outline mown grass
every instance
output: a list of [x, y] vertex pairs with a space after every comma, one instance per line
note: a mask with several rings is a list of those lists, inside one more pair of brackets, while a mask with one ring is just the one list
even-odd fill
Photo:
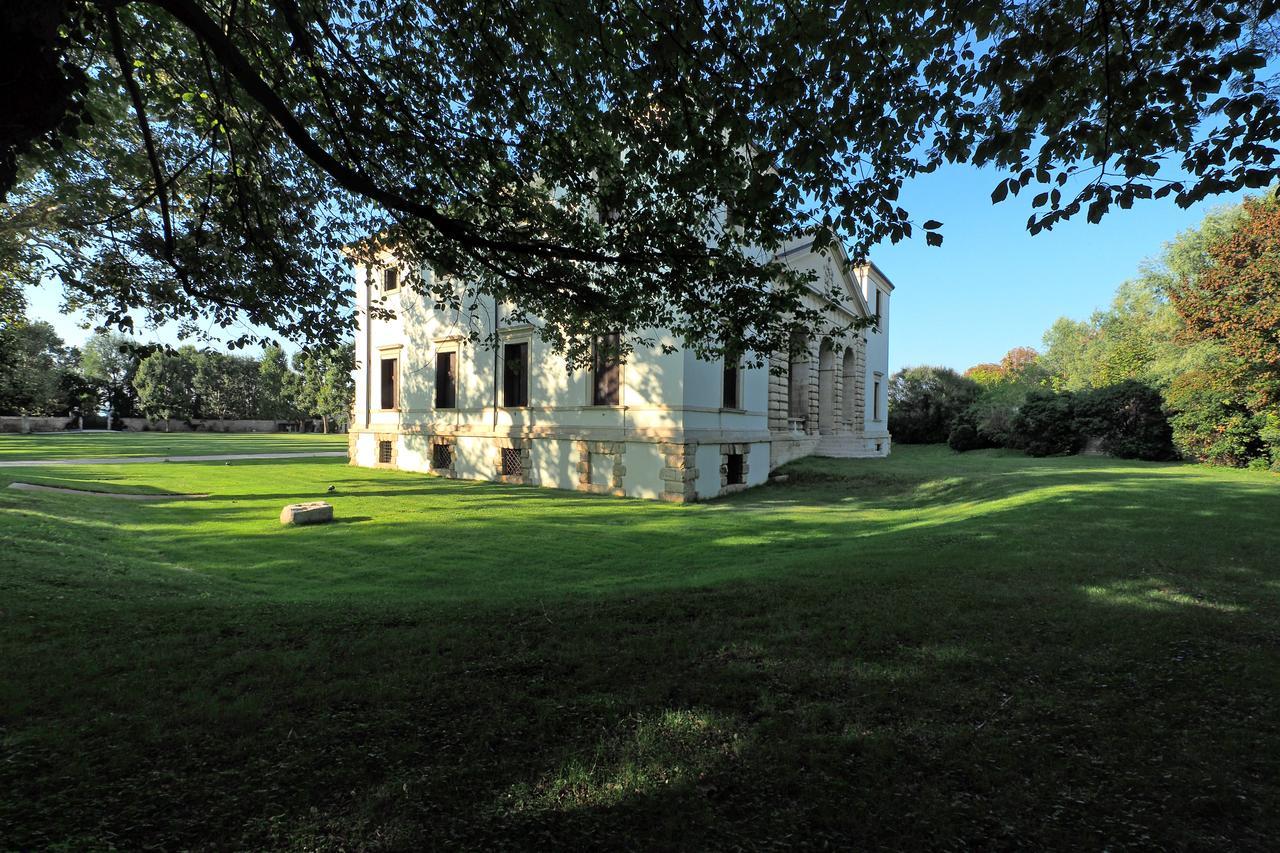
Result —
[[[415, 849], [426, 847], [784, 848], [829, 845], [864, 847], [1273, 848], [1280, 825], [1280, 481], [1269, 474], [1080, 458], [1037, 460], [995, 452], [956, 456], [942, 448], [897, 447], [891, 460], [806, 460], [790, 466], [791, 481], [690, 508], [344, 467], [340, 460], [0, 470], [0, 482], [34, 479], [82, 487], [212, 493], [207, 501], [142, 503], [0, 490], [0, 847]], [[283, 502], [329, 494], [341, 523], [322, 528], [282, 529], [275, 519]]]
[[15, 461], [61, 459], [263, 453], [317, 452], [346, 450], [348, 436], [299, 433], [242, 433], [230, 434], [142, 432], [70, 432], [21, 435], [0, 433], [0, 461]]

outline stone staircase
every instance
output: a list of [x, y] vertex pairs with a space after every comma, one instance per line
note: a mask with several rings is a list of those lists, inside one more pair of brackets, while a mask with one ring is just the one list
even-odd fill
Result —
[[865, 436], [848, 433], [821, 434], [814, 455], [823, 457], [846, 458], [880, 457], [889, 455], [890, 439], [887, 435], [875, 436]]

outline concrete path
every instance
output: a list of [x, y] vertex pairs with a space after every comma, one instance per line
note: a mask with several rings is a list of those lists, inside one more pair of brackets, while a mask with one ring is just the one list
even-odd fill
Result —
[[145, 463], [226, 461], [249, 460], [314, 458], [318, 457], [335, 458], [340, 457], [345, 458], [349, 454], [345, 451], [330, 451], [287, 453], [264, 453], [170, 456], [77, 458], [57, 459], [0, 461], [0, 468], [17, 468], [68, 465], [100, 465]]

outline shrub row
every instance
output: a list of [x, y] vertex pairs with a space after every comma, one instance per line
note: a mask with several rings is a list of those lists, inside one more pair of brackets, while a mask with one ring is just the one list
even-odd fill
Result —
[[1163, 410], [1163, 401], [1157, 391], [1137, 381], [1127, 381], [1112, 386], [1084, 392], [1031, 391], [1018, 406], [973, 403], [957, 416], [948, 439], [949, 446], [958, 451], [995, 447], [1021, 449], [1034, 457], [1078, 453], [1092, 439], [1097, 439], [1102, 451], [1118, 457], [1165, 461], [1176, 457], [1171, 428]]

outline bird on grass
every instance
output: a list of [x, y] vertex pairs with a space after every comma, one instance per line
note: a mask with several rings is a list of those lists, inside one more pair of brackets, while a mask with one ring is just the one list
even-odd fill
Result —
[[336, 486], [332, 484], [328, 486], [327, 491], [328, 493], [332, 493], [336, 491]]

